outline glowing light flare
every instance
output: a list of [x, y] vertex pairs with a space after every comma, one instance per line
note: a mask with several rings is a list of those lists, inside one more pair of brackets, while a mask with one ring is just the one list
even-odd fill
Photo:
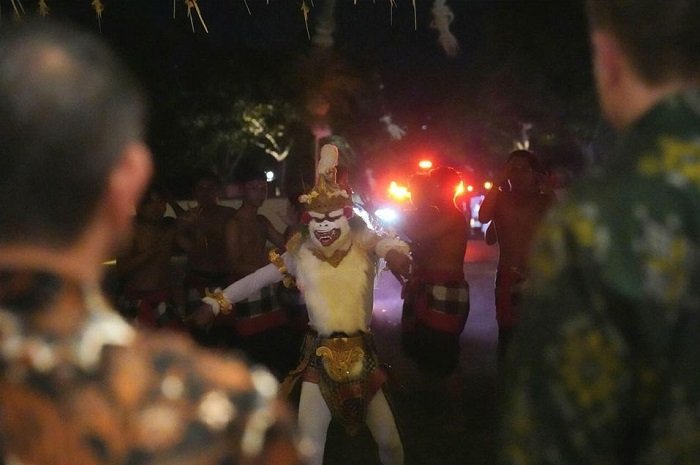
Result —
[[490, 181], [485, 181], [483, 185], [486, 190], [491, 190], [493, 187], [493, 183]]
[[420, 169], [427, 170], [431, 169], [433, 166], [433, 165], [432, 161], [428, 160], [423, 160], [419, 161], [418, 165]]
[[398, 201], [403, 201], [410, 200], [411, 196], [410, 192], [406, 186], [400, 185], [394, 181], [392, 181], [389, 186], [388, 191], [389, 196]]
[[463, 194], [467, 189], [465, 186], [463, 181], [459, 181], [461, 182], [455, 187], [455, 192], [454, 197], [457, 197]]
[[469, 203], [469, 196], [465, 195], [467, 191], [471, 193], [472, 187], [471, 185], [466, 185], [462, 179], [454, 188], [454, 194], [452, 200], [455, 207], [459, 210], [465, 212]]

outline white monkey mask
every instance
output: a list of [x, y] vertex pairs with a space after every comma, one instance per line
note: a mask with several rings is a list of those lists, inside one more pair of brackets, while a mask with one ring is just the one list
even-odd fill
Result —
[[326, 257], [331, 257], [336, 251], [347, 251], [351, 240], [349, 220], [353, 215], [352, 202], [350, 194], [336, 183], [336, 170], [338, 159], [338, 149], [329, 143], [322, 147], [317, 169], [317, 178], [316, 183], [312, 190], [306, 194], [300, 196], [299, 200], [306, 210], [302, 216], [302, 222], [308, 226], [310, 240], [316, 250]]
[[345, 250], [350, 240], [350, 230], [349, 219], [353, 213], [351, 207], [344, 207], [325, 213], [313, 211], [309, 211], [304, 214], [304, 222], [308, 222], [309, 237], [311, 241], [323, 254], [328, 256], [333, 254], [337, 250]]

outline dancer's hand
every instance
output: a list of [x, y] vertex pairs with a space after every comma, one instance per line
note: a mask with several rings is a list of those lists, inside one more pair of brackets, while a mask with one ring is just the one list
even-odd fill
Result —
[[395, 250], [389, 250], [386, 254], [385, 259], [387, 263], [388, 268], [396, 275], [408, 278], [410, 274], [411, 260], [409, 256]]

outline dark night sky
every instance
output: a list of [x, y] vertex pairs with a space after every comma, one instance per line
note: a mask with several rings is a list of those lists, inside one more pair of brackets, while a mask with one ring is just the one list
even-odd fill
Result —
[[[432, 145], [439, 151], [482, 151], [484, 126], [510, 125], [509, 120], [559, 121], [568, 119], [582, 100], [594, 106], [583, 0], [447, 0], [456, 17], [451, 29], [462, 47], [458, 57], [449, 59], [438, 45], [436, 31], [430, 28], [432, 0], [418, 0], [418, 30], [414, 30], [411, 0], [398, 0], [391, 25], [387, 0], [336, 0], [336, 52], [350, 63], [357, 73], [381, 88], [381, 108], [407, 129], [406, 146]], [[297, 0], [247, 0], [254, 14], [249, 15], [242, 0], [198, 0], [210, 32], [206, 35], [195, 21], [196, 33], [192, 33], [183, 0], [177, 0], [177, 16], [173, 20], [171, 0], [103, 0], [106, 7], [103, 19], [103, 33], [145, 83], [152, 100], [155, 128], [167, 126], [174, 92], [197, 86], [217, 86], [218, 82], [229, 81], [260, 95], [275, 93], [291, 96], [298, 91], [289, 72], [297, 59], [311, 48]], [[53, 16], [64, 16], [96, 30], [96, 22], [88, 0], [48, 0]], [[9, 0], [0, 0], [4, 22], [11, 10]], [[321, 0], [316, 0], [309, 27], [313, 27], [313, 18]]]

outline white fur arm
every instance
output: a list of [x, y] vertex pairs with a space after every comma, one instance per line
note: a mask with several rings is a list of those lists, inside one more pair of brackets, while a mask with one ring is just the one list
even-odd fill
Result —
[[402, 240], [395, 236], [391, 237], [387, 236], [381, 238], [378, 242], [375, 248], [376, 255], [384, 259], [386, 255], [390, 250], [395, 250], [407, 256], [410, 251], [410, 248], [408, 244]]
[[[271, 263], [263, 267], [233, 283], [223, 290], [223, 297], [229, 302], [235, 303], [244, 299], [268, 285], [281, 281], [282, 276], [277, 267]], [[221, 309], [221, 305], [215, 298], [209, 297], [205, 297], [201, 300], [211, 306], [215, 315], [218, 315]]]
[[224, 296], [230, 301], [234, 303], [243, 300], [252, 294], [271, 284], [281, 281], [282, 277], [277, 267], [273, 264], [269, 264], [233, 283], [224, 289]]

